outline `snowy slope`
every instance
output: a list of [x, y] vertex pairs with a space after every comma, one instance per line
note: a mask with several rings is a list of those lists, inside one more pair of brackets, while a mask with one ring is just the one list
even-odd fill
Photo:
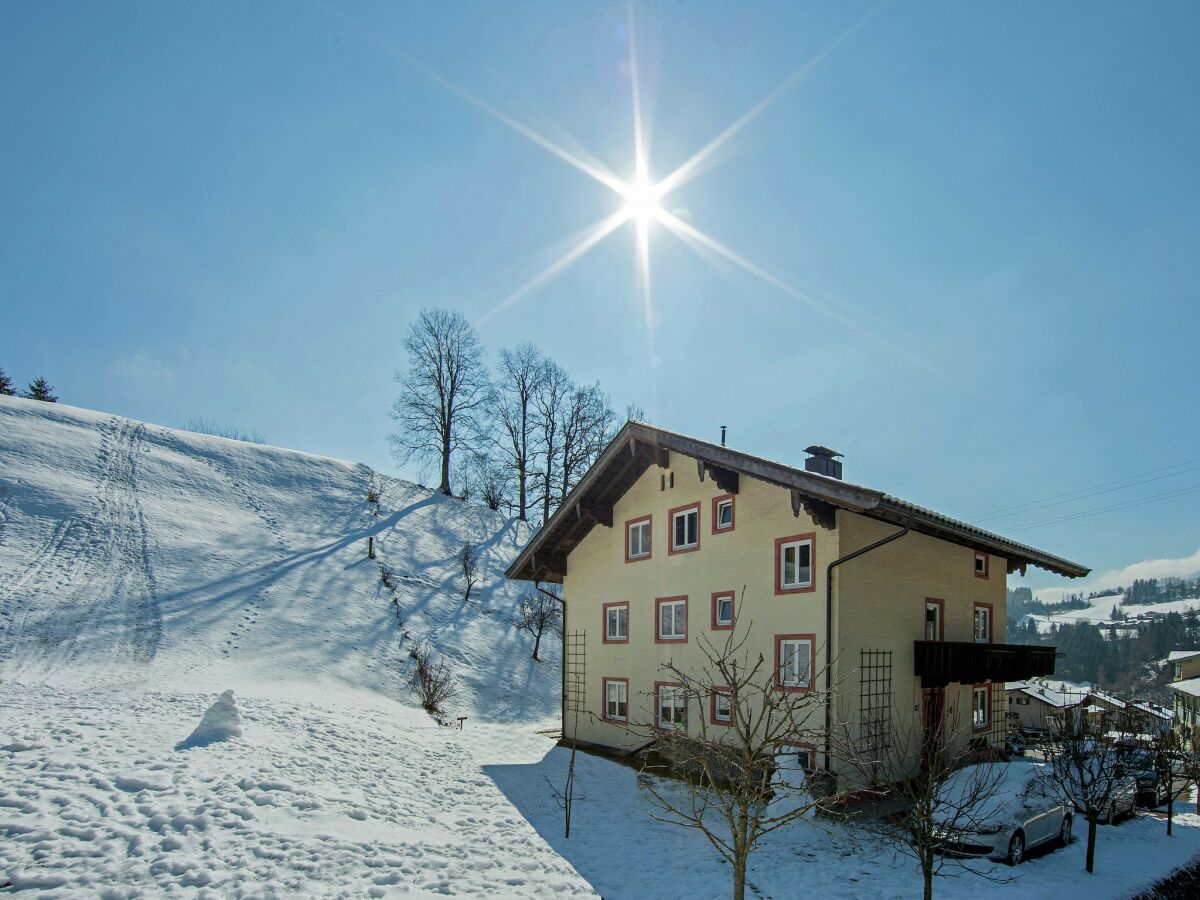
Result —
[[[464, 684], [452, 712], [496, 720], [554, 718], [559, 688], [556, 649], [548, 647], [540, 664], [530, 660], [531, 639], [510, 624], [522, 586], [505, 582], [502, 570], [528, 537], [528, 526], [479, 507], [338, 460], [185, 432], [60, 405], [0, 397], [0, 679], [75, 680], [85, 670], [149, 685], [225, 686], [275, 695], [328, 685], [366, 689], [409, 702], [407, 645], [401, 631], [445, 654]], [[452, 557], [466, 539], [482, 545], [484, 578], [469, 604], [463, 604]], [[381, 559], [400, 575], [399, 601], [405, 617], [403, 630], [366, 548], [367, 535], [375, 534]], [[383, 488], [377, 516], [366, 501], [370, 487]]]
[[[1053, 625], [1067, 625], [1079, 623], [1095, 624], [1110, 621], [1113, 608], [1123, 601], [1123, 597], [1106, 597], [1094, 599], [1092, 606], [1081, 609], [1075, 609], [1049, 615], [1031, 615], [1032, 620], [1036, 622], [1040, 632], [1048, 632]], [[1166, 615], [1170, 613], [1184, 613], [1200, 610], [1200, 598], [1186, 598], [1178, 600], [1159, 603], [1122, 606], [1122, 610], [1130, 617], [1151, 613]]]

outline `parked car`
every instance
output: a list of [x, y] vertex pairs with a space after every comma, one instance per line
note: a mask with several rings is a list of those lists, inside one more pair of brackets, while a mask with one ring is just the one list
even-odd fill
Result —
[[1155, 808], [1165, 805], [1167, 801], [1168, 790], [1176, 788], [1182, 775], [1181, 766], [1176, 762], [1172, 764], [1173, 776], [1170, 788], [1164, 778], [1160, 778], [1156, 771], [1154, 754], [1144, 749], [1135, 749], [1130, 751], [1127, 758], [1128, 770], [1136, 780], [1137, 801], [1138, 805]]
[[[1136, 811], [1138, 788], [1137, 779], [1130, 773], [1125, 757], [1110, 749], [1103, 749], [1088, 758], [1089, 765], [1094, 769], [1093, 781], [1088, 785], [1089, 790], [1101, 790], [1110, 776], [1114, 781], [1099, 821], [1112, 825], [1120, 818], [1133, 815]], [[1086, 805], [1082, 799], [1084, 792], [1074, 772], [1064, 781], [1056, 782], [1052, 791], [1061, 797], [1072, 799], [1076, 810], [1083, 814]]]
[[[1050, 767], [1043, 763], [1014, 760], [1010, 762], [988, 762], [967, 766], [957, 771], [940, 792], [935, 818], [944, 829], [944, 851], [965, 856], [983, 856], [1017, 865], [1023, 862], [1028, 849], [1055, 842], [1063, 846], [1071, 842], [1074, 811], [1057, 796], [1049, 781]], [[981, 795], [983, 800], [964, 813], [965, 799]]]

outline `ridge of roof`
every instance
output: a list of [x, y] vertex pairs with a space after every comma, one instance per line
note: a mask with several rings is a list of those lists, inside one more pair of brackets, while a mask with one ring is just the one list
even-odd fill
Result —
[[718, 467], [794, 490], [828, 504], [898, 524], [908, 521], [915, 530], [997, 554], [1022, 565], [1028, 564], [1069, 577], [1081, 577], [1090, 573], [1090, 568], [1004, 537], [872, 488], [775, 461], [635, 420], [628, 420], [558, 508], [535, 534], [506, 571], [508, 578], [531, 578], [536, 572], [519, 575], [549, 535], [564, 524], [571, 510], [576, 510], [605, 470], [629, 442], [681, 454]]

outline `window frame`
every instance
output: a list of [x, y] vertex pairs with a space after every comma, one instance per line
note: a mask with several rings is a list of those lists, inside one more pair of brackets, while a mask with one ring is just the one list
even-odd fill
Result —
[[[972, 685], [972, 730], [977, 732], [990, 730], [991, 721], [992, 686], [990, 682]], [[978, 697], [982, 693], [984, 697], [984, 715], [982, 724], [976, 724], [976, 714], [977, 710], [976, 703]]]
[[[682, 682], [655, 681], [653, 699], [654, 705], [654, 728], [661, 730], [681, 730], [686, 732], [688, 724], [688, 707], [686, 687]], [[661, 719], [662, 702], [661, 693], [663, 688], [670, 688], [675, 689], [683, 693], [683, 719], [681, 724], [671, 723], [664, 726]]]
[[[922, 631], [922, 639], [928, 641], [944, 641], [945, 621], [945, 602], [942, 598], [926, 597], [923, 610]], [[925, 627], [926, 623], [925, 617], [931, 607], [935, 607], [938, 611], [937, 617], [938, 633], [935, 638], [929, 638]]]
[[[711, 630], [732, 630], [736, 622], [736, 592], [731, 590], [713, 592], [711, 596], [711, 621], [710, 626]], [[730, 603], [730, 621], [726, 623], [721, 623], [718, 618], [719, 600], [729, 597]]]
[[[668, 511], [669, 536], [668, 543], [668, 555], [676, 555], [699, 551], [701, 544], [701, 528], [700, 501], [673, 508]], [[675, 523], [677, 516], [685, 515], [694, 512], [696, 518], [695, 537], [695, 544], [676, 547], [675, 542]]]
[[[774, 563], [775, 571], [775, 595], [783, 595], [812, 592], [816, 590], [816, 574], [817, 568], [816, 545], [816, 532], [802, 534], [792, 535], [775, 539], [775, 559]], [[795, 586], [784, 586], [782, 582], [783, 572], [782, 554], [786, 546], [808, 543], [810, 552], [809, 580], [807, 585]]]
[[[625, 533], [624, 541], [625, 553], [625, 563], [641, 562], [652, 558], [652, 540], [653, 534], [652, 513], [625, 521], [624, 525]], [[633, 527], [643, 525], [647, 526], [646, 552], [636, 556], [631, 556], [630, 552], [631, 546], [630, 534]]]
[[[975, 551], [974, 556], [973, 570], [976, 578], [987, 580], [990, 578], [990, 555], [982, 551]], [[979, 563], [982, 559], [983, 565], [982, 572], [979, 568]]]
[[[711, 534], [724, 534], [734, 531], [736, 527], [736, 509], [735, 494], [727, 493], [712, 497]], [[727, 502], [729, 504], [731, 513], [730, 524], [723, 527], [719, 526], [719, 507]]]
[[733, 714], [731, 698], [729, 705], [729, 717], [724, 719], [718, 717], [717, 712], [717, 700], [719, 696], [730, 697], [730, 692], [728, 687], [714, 687], [710, 695], [710, 724], [727, 727], [733, 726]]
[[[973, 643], [984, 643], [989, 644], [993, 643], [994, 630], [994, 621], [993, 604], [989, 603], [975, 602], [973, 605], [972, 628]], [[978, 613], [982, 610], [987, 612], [987, 636], [986, 640], [980, 640], [977, 627]]]
[[[776, 634], [773, 639], [774, 649], [774, 686], [776, 690], [798, 693], [806, 693], [814, 689], [816, 654], [816, 633], [797, 633], [795, 634]], [[782, 667], [783, 655], [782, 650], [784, 642], [807, 642], [809, 646], [809, 663], [808, 680], [806, 685], [792, 685], [784, 684], [782, 680]]]
[[[688, 595], [680, 595], [676, 596], [655, 598], [653, 629], [654, 627], [654, 643], [659, 644], [684, 644], [688, 642], [688, 637], [690, 622]], [[682, 637], [675, 637], [663, 638], [660, 631], [661, 619], [661, 606], [668, 603], [673, 605], [682, 603], [684, 610], [684, 627]]]
[[[616, 601], [602, 604], [603, 616], [602, 625], [603, 629], [602, 634], [602, 643], [607, 644], [626, 644], [629, 642], [630, 624], [630, 618], [629, 601]], [[608, 624], [608, 612], [610, 608], [621, 608], [622, 606], [625, 610], [625, 617], [626, 627], [624, 637], [616, 638], [609, 637]]]
[[[615, 677], [603, 676], [602, 681], [602, 719], [607, 722], [628, 723], [629, 719], [629, 677]], [[621, 684], [625, 689], [625, 717], [610, 716], [608, 708], [608, 688], [610, 684]]]

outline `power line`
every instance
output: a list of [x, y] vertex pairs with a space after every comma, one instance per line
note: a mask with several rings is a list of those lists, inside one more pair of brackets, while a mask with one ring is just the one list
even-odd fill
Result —
[[[979, 515], [973, 520], [981, 521], [997, 517], [1001, 514], [1052, 501], [1058, 501], [1066, 498], [1085, 499], [1081, 496], [1075, 497], [1087, 492], [1116, 485], [1146, 476], [1153, 475], [1186, 466], [1194, 466], [1200, 463], [1200, 458], [1130, 475], [1124, 477], [1059, 494], [1039, 498], [1019, 504], [1000, 508]], [[1160, 477], [1170, 477], [1175, 474], [1183, 473], [1171, 473]]]
[[[1109, 493], [1200, 470], [1200, 465], [1178, 471], [1156, 476], [1114, 487], [1091, 491], [1087, 493], [1071, 492], [1079, 495], [1064, 499], [1035, 505], [1027, 504], [1022, 508], [1015, 511], [988, 515], [976, 520], [978, 522], [983, 522], [1023, 515], [1030, 512], [1071, 503]], [[1080, 489], [1086, 491], [1091, 489]]]
[[1124, 509], [1200, 492], [1200, 485], [1194, 485], [1184, 488], [1176, 489], [1147, 497], [1066, 515], [1046, 520], [1015, 526], [1007, 530], [1015, 531], [1084, 518], [1091, 516]]

